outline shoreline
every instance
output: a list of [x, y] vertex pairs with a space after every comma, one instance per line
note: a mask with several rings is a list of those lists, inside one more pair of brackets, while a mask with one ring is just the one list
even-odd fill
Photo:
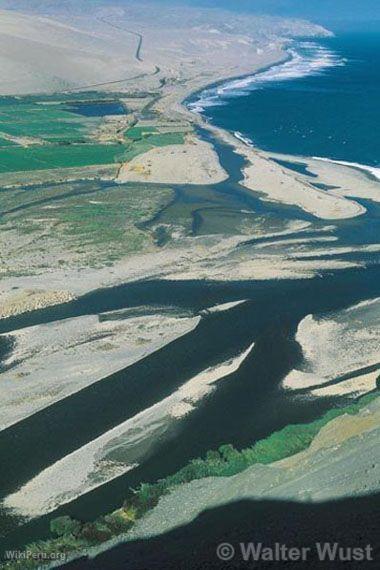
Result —
[[[360, 190], [346, 192], [340, 187], [329, 192], [314, 187], [305, 177], [301, 177], [292, 170], [276, 164], [273, 160], [271, 151], [265, 151], [239, 133], [235, 133], [213, 124], [199, 111], [189, 109], [189, 100], [196, 95], [232, 81], [252, 77], [272, 68], [292, 60], [291, 54], [286, 52], [288, 57], [281, 58], [268, 65], [246, 74], [233, 78], [227, 77], [211, 83], [203, 88], [190, 92], [180, 103], [186, 114], [190, 113], [196, 118], [195, 122], [217, 138], [231, 147], [234, 152], [244, 157], [247, 165], [242, 169], [243, 179], [240, 184], [245, 188], [259, 194], [259, 198], [265, 201], [275, 202], [299, 207], [317, 218], [328, 220], [349, 219], [366, 214], [366, 207], [353, 200], [349, 200], [346, 196], [363, 198]], [[321, 159], [314, 157], [301, 157], [290, 155], [296, 161], [302, 159], [315, 162], [319, 160], [331, 166], [338, 165], [344, 168], [347, 176], [354, 170], [359, 171], [373, 182], [379, 179], [370, 171], [377, 169], [343, 161], [338, 161], [327, 158]], [[288, 192], [285, 200], [282, 186], [290, 181], [291, 187], [287, 187]], [[333, 167], [328, 175], [334, 174]], [[357, 182], [352, 175], [352, 183]], [[256, 177], [261, 179], [257, 184]], [[321, 176], [321, 183], [325, 182]]]
[[[183, 93], [170, 92], [166, 94], [162, 94], [157, 102], [152, 106], [157, 108], [165, 99], [171, 96], [175, 97], [174, 101], [166, 107], [166, 111], [170, 111], [174, 113], [179, 112], [182, 117], [192, 117], [192, 122], [197, 124], [207, 122], [203, 116], [199, 113], [193, 112], [188, 109], [187, 104], [188, 99], [204, 91], [224, 84], [227, 82], [252, 77], [268, 70], [293, 58], [282, 44], [272, 50], [273, 58], [268, 57], [268, 61], [256, 64], [256, 70], [254, 64], [248, 68], [242, 69], [240, 73], [235, 70], [231, 73], [226, 75], [217, 74], [206, 79], [203, 78], [197, 81], [193, 79], [189, 79]], [[165, 113], [159, 107], [159, 111]], [[195, 81], [195, 85], [191, 84]]]
[[[325, 220], [340, 220], [349, 219], [364, 214], [367, 210], [360, 204], [346, 198], [351, 191], [340, 190], [330, 194], [324, 190], [313, 187], [307, 177], [276, 164], [270, 154], [250, 144], [237, 139], [236, 135], [227, 130], [212, 124], [200, 113], [188, 110], [187, 103], [192, 96], [215, 85], [222, 84], [238, 78], [253, 76], [278, 65], [290, 59], [289, 53], [283, 51], [271, 64], [261, 65], [248, 73], [216, 78], [212, 81], [201, 86], [198, 80], [196, 86], [190, 81], [185, 87], [186, 93], [182, 93], [183, 87], [176, 87], [167, 94], [162, 93], [155, 106], [163, 107], [162, 114], [168, 116], [179, 112], [196, 127], [202, 128], [210, 134], [214, 141], [206, 141], [198, 131], [194, 133], [195, 137], [210, 148], [221, 171], [225, 172], [220, 163], [220, 154], [214, 142], [220, 141], [230, 147], [233, 152], [245, 158], [246, 166], [241, 171], [243, 178], [240, 182], [241, 187], [255, 194], [261, 200], [299, 207], [316, 217]], [[191, 244], [186, 240], [176, 248], [144, 253], [125, 258], [114, 264], [111, 272], [109, 268], [85, 269], [81, 268], [70, 270], [65, 278], [70, 285], [67, 293], [79, 297], [93, 290], [151, 278], [165, 279], [172, 278], [182, 279], [197, 274], [199, 279], [204, 278], [203, 273], [197, 268], [198, 264], [189, 272], [184, 266], [180, 272], [178, 262], [183, 266], [183, 260], [193, 261], [194, 253], [203, 258], [205, 254], [200, 239]], [[7, 279], [1, 296], [5, 303], [12, 302], [13, 293], [11, 285], [43, 290], [49, 298], [52, 289], [56, 290], [61, 282], [62, 272], [57, 270], [46, 274]], [[249, 270], [262, 279], [283, 277], [280, 264], [285, 260], [278, 258], [278, 272], [263, 271], [263, 265], [269, 264], [269, 259], [258, 259], [255, 264], [248, 264]], [[233, 240], [223, 238], [217, 246], [215, 237], [212, 241], [212, 255], [206, 255], [209, 263], [214, 256], [216, 260], [224, 250], [227, 255], [234, 243], [246, 241], [245, 235]], [[329, 176], [335, 176], [336, 168], [343, 169], [346, 177], [354, 169], [341, 165], [330, 165], [321, 161], [320, 166], [329, 170]], [[330, 265], [320, 262], [320, 269], [342, 267], [333, 260]], [[157, 156], [161, 171], [169, 158]], [[290, 190], [285, 200], [282, 194], [285, 183]], [[365, 195], [359, 193], [359, 197], [372, 197], [374, 191], [370, 189]], [[316, 268], [309, 265], [303, 269], [314, 274]], [[352, 177], [352, 186], [361, 181]], [[344, 262], [346, 267], [350, 267], [350, 263]], [[322, 172], [320, 182], [324, 181]], [[49, 285], [48, 291], [46, 288], [48, 279]], [[296, 161], [300, 157], [293, 157]], [[27, 310], [17, 314], [24, 314]]]
[[[287, 62], [292, 60], [293, 56], [287, 51], [287, 48], [281, 48], [280, 51], [283, 55], [281, 58], [275, 60], [271, 63], [264, 65], [256, 70], [249, 72], [231, 76], [224, 77], [201, 88], [193, 91], [184, 99], [182, 103], [188, 111], [189, 110], [186, 106], [187, 104], [187, 100], [207, 90], [211, 90], [219, 86], [221, 86], [229, 82], [237, 81], [254, 77], [259, 74], [269, 70], [276, 66]], [[199, 115], [201, 115], [201, 113], [190, 111], [192, 113]]]
[[[18, 209], [4, 201], [4, 261], [22, 270], [0, 274], [0, 375], [5, 383], [2, 445], [5, 453], [2, 502], [3, 547], [58, 552], [66, 557], [47, 565], [52, 569], [81, 557], [83, 562], [121, 542], [162, 535], [161, 523], [192, 524], [199, 512], [244, 499], [298, 501], [307, 505], [320, 499], [320, 480], [324, 479], [324, 501], [376, 490], [373, 455], [380, 411], [377, 371], [369, 370], [378, 332], [372, 296], [379, 298], [380, 248], [375, 231], [379, 211], [360, 199], [375, 199], [379, 183], [367, 180], [366, 173], [343, 163], [330, 164], [329, 160], [271, 153], [255, 145], [256, 126], [249, 127], [248, 116], [262, 114], [259, 103], [247, 107], [244, 101], [253, 88], [262, 89], [265, 99], [279, 76], [295, 84], [302, 50], [281, 39], [249, 56], [233, 37], [235, 64], [219, 49], [225, 67], [216, 65], [207, 47], [194, 63], [175, 50], [185, 74], [169, 76], [147, 105], [140, 82], [130, 83], [145, 103], [140, 111], [125, 107], [136, 119], [129, 136], [160, 135], [186, 127], [183, 137], [173, 137], [168, 144], [124, 155], [113, 181], [73, 185], [74, 199], [67, 199], [69, 184], [49, 188], [32, 209], [22, 193]], [[202, 81], [255, 64], [258, 69], [242, 75], [221, 78], [200, 88]], [[53, 538], [54, 530], [66, 520], [75, 531]], [[148, 42], [141, 53], [149, 66], [154, 60]], [[208, 107], [215, 102], [213, 88], [227, 110]], [[30, 236], [20, 239], [25, 218], [31, 225]], [[177, 504], [183, 504], [183, 521], [175, 520]], [[258, 63], [280, 54], [284, 57], [262, 67]], [[364, 466], [366, 476], [356, 478], [358, 462]], [[280, 124], [286, 118], [281, 94]], [[140, 34], [136, 56], [138, 60], [144, 35]], [[290, 149], [285, 123], [283, 145]], [[335, 375], [335, 368], [344, 368], [342, 378]], [[263, 468], [270, 483], [263, 487]], [[228, 95], [239, 98], [235, 108]], [[237, 125], [237, 131], [219, 125]], [[37, 443], [41, 453], [31, 453]], [[190, 104], [199, 93], [199, 104]]]
[[[313, 187], [311, 183], [303, 179], [291, 170], [277, 164], [271, 159], [271, 154], [243, 140], [225, 129], [212, 125], [205, 120], [202, 126], [218, 139], [232, 148], [234, 152], [245, 158], [247, 164], [242, 170], [243, 180], [239, 183], [242, 187], [257, 193], [259, 198], [264, 201], [275, 202], [281, 204], [300, 207], [303, 211], [323, 220], [339, 220], [350, 219], [366, 213], [366, 208], [353, 200], [334, 192], [329, 192]], [[287, 195], [285, 200], [282, 185], [286, 185]]]

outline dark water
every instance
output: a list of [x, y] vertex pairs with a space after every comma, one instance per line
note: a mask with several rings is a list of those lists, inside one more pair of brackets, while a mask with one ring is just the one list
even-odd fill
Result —
[[380, 140], [377, 127], [380, 123], [380, 32], [366, 33], [362, 32], [339, 33], [335, 38], [295, 43], [293, 61], [258, 75], [255, 79], [232, 82], [203, 95], [199, 104], [204, 106], [204, 112], [213, 122], [230, 130], [241, 132], [262, 148], [282, 153], [289, 154], [324, 157], [375, 166], [380, 162]]
[[[0, 433], [0, 453], [4, 467], [0, 474], [1, 497], [14, 491], [46, 467], [115, 426], [164, 398], [201, 370], [232, 357], [255, 342], [254, 349], [238, 371], [218, 384], [218, 389], [205, 399], [196, 411], [178, 424], [165, 442], [161, 442], [139, 467], [62, 507], [53, 513], [15, 529], [17, 522], [5, 512], [0, 519], [0, 536], [9, 533], [0, 546], [18, 545], [48, 535], [49, 520], [59, 514], [69, 514], [83, 520], [88, 520], [118, 507], [129, 492], [142, 481], [154, 481], [180, 468], [189, 460], [227, 442], [241, 448], [291, 423], [312, 421], [331, 406], [346, 404], [345, 398], [313, 399], [307, 400], [290, 397], [280, 387], [281, 380], [300, 361], [302, 354], [294, 338], [298, 323], [308, 314], [338, 310], [363, 300], [380, 296], [380, 268], [377, 258], [360, 254], [366, 265], [357, 269], [324, 272], [310, 280], [227, 282], [193, 281], [183, 282], [145, 281], [93, 292], [73, 302], [0, 321], [0, 332], [5, 333], [25, 327], [72, 317], [128, 308], [167, 306], [180, 308], [194, 313], [216, 304], [245, 299], [246, 303], [229, 311], [204, 318], [197, 329], [139, 362], [72, 395]], [[287, 153], [322, 154], [322, 149], [337, 153], [328, 156], [376, 165], [376, 140], [374, 128], [361, 144], [368, 126], [360, 122], [360, 99], [377, 90], [377, 78], [364, 92], [359, 74], [350, 78], [348, 65], [326, 68], [323, 75], [296, 78], [291, 81], [268, 82], [266, 88], [226, 97], [226, 106], [209, 108], [207, 113], [218, 124], [241, 132], [269, 148]], [[309, 236], [325, 224], [296, 208], [264, 202], [238, 185], [244, 160], [219, 143], [217, 147], [222, 163], [231, 176], [227, 182], [209, 187], [180, 186], [175, 188], [176, 198], [147, 225], [179, 223], [189, 235], [235, 235], [244, 218], [260, 219], [267, 230], [281, 230], [289, 220], [312, 221]], [[378, 243], [380, 215], [378, 206], [366, 201], [367, 215], [334, 223], [337, 245]], [[368, 72], [371, 37], [355, 46], [353, 38], [339, 38], [325, 42], [330, 51], [335, 44], [333, 60], [336, 64], [350, 52], [352, 61], [357, 57], [367, 58], [367, 67], [353, 63], [355, 69]], [[344, 93], [353, 101], [352, 119], [339, 109], [331, 122], [326, 113], [333, 100], [338, 104]], [[239, 246], [255, 255], [255, 245], [270, 238], [260, 237]], [[3, 336], [0, 357], [12, 347]], [[379, 111], [366, 98], [371, 118]], [[357, 254], [347, 254], [347, 259], [354, 260]], [[316, 131], [304, 138], [308, 128]], [[354, 129], [348, 130], [343, 117]], [[335, 139], [329, 139], [333, 127]], [[356, 147], [357, 155], [349, 154]], [[348, 141], [343, 145], [343, 134]]]
[[88, 102], [81, 102], [71, 103], [66, 106], [69, 111], [86, 116], [91, 117], [99, 117], [111, 115], [122, 115], [126, 114], [126, 110], [124, 106], [118, 101], [93, 101]]
[[62, 507], [53, 513], [12, 532], [15, 522], [6, 517], [2, 519], [2, 533], [11, 532], [3, 544], [7, 546], [21, 544], [27, 540], [48, 534], [49, 519], [60, 514], [67, 514], [86, 520], [116, 508], [128, 494], [130, 487], [135, 487], [142, 481], [153, 481], [178, 469], [187, 461], [227, 442], [242, 448], [290, 423], [311, 421], [333, 405], [344, 405], [345, 399], [298, 400], [288, 396], [279, 387], [280, 380], [300, 361], [300, 349], [293, 339], [297, 324], [309, 312], [318, 313], [347, 306], [366, 298], [380, 295], [380, 267], [338, 272], [308, 281], [225, 283], [190, 282], [186, 284], [176, 283], [147, 282], [93, 293], [81, 301], [60, 307], [60, 312], [38, 311], [31, 317], [34, 324], [71, 316], [119, 307], [153, 303], [199, 308], [224, 301], [248, 298], [249, 302], [226, 313], [215, 314], [204, 320], [196, 330], [136, 364], [74, 394], [10, 428], [0, 433], [0, 453], [7, 468], [1, 471], [1, 487], [3, 496], [13, 491], [47, 466], [169, 394], [194, 374], [235, 354], [255, 341], [256, 347], [242, 367], [229, 378], [219, 383], [218, 390], [176, 429], [166, 443], [158, 444], [154, 452], [136, 469]]

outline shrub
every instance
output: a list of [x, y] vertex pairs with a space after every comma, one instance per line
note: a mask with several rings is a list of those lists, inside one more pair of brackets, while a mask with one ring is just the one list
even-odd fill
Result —
[[52, 520], [50, 523], [50, 530], [52, 534], [58, 536], [58, 537], [70, 535], [74, 536], [78, 535], [81, 529], [81, 524], [79, 521], [72, 519], [68, 516], [62, 516]]
[[113, 535], [112, 530], [108, 527], [106, 523], [98, 520], [98, 521], [86, 523], [83, 526], [80, 533], [80, 537], [88, 542], [88, 543], [93, 544], [104, 542], [110, 539]]
[[[348, 406], [332, 409], [317, 420], [308, 424], [290, 425], [245, 449], [239, 451], [229, 444], [223, 445], [216, 451], [209, 451], [204, 459], [198, 458], [191, 461], [177, 472], [152, 484], [143, 482], [137, 490], [132, 491], [132, 495], [122, 508], [93, 522], [83, 524], [66, 516], [51, 520], [50, 529], [58, 538], [34, 543], [28, 547], [36, 551], [53, 552], [75, 552], [87, 546], [107, 541], [115, 535], [125, 532], [133, 525], [134, 521], [156, 505], [159, 499], [178, 485], [194, 480], [210, 476], [229, 476], [237, 473], [256, 463], [270, 463], [297, 453], [308, 447], [323, 426], [336, 417], [345, 414], [353, 415], [375, 398], [379, 397], [379, 392], [372, 392]], [[4, 566], [10, 570], [36, 568], [36, 561], [23, 561], [22, 566], [18, 562], [9, 562]]]
[[134, 506], [123, 505], [123, 507], [104, 517], [105, 522], [108, 528], [115, 534], [126, 532], [133, 524], [137, 517], [137, 510]]

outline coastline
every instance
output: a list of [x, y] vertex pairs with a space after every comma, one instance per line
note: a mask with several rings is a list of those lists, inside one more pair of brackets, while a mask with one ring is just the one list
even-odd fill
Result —
[[[120, 183], [131, 182], [148, 182], [156, 184], [217, 184], [227, 179], [228, 175], [220, 164], [217, 151], [210, 142], [197, 135], [188, 138], [184, 145], [175, 145], [150, 151], [122, 165], [116, 178], [116, 182]], [[275, 57], [268, 61], [242, 73], [220, 76], [219, 74], [211, 81], [207, 79], [185, 88], [184, 93], [171, 92], [167, 95], [163, 93], [152, 107], [165, 116], [178, 119], [187, 120], [194, 125], [208, 129], [208, 122], [201, 114], [190, 110], [188, 106], [189, 99], [205, 91], [215, 88], [228, 82], [253, 77], [270, 69], [291, 60], [292, 56], [285, 47], [281, 47]], [[174, 100], [170, 101], [171, 96]]]
[[[335, 221], [348, 219], [362, 215], [366, 212], [365, 207], [354, 200], [354, 196], [373, 199], [376, 191], [368, 182], [365, 173], [358, 174], [358, 170], [351, 167], [314, 160], [313, 165], [319, 164], [318, 182], [330, 185], [333, 179], [343, 186], [331, 192], [312, 186], [310, 177], [295, 172], [276, 163], [274, 154], [264, 151], [250, 143], [241, 141], [232, 133], [211, 123], [201, 114], [189, 110], [187, 106], [190, 97], [202, 91], [239, 78], [253, 76], [289, 60], [289, 54], [282, 49], [264, 65], [260, 64], [249, 72], [211, 78], [187, 82], [185, 86], [173, 86], [152, 106], [165, 117], [178, 117], [206, 130], [215, 142], [219, 141], [226, 145], [246, 161], [240, 185], [262, 201], [295, 206], [318, 219]], [[247, 237], [237, 235], [235, 239], [212, 239], [208, 254], [201, 240], [183, 240], [174, 248], [167, 248], [129, 256], [113, 264], [112, 271], [107, 268], [74, 268], [64, 271], [67, 288], [64, 294], [79, 297], [93, 290], [150, 278], [169, 279], [221, 279], [221, 270], [204, 272], [201, 260], [211, 263], [224, 255], [227, 259], [238, 243], [246, 241]], [[315, 275], [317, 263], [298, 259], [292, 261], [291, 266], [286, 256], [279, 256], [276, 262], [277, 271], [273, 270], [273, 258], [259, 257], [255, 262], [246, 260], [238, 265], [238, 278], [245, 279], [251, 278], [266, 279], [290, 277], [309, 277]], [[3, 303], [12, 304], [12, 314], [28, 313], [35, 308], [34, 303], [28, 307], [24, 305], [19, 312], [14, 305], [14, 286], [21, 287], [30, 291], [38, 290], [42, 308], [51, 304], [51, 293], [61, 288], [63, 274], [62, 270], [53, 270], [44, 274], [9, 278], [4, 281], [0, 299]], [[185, 168], [187, 154], [183, 154], [183, 148], [179, 145], [154, 153], [157, 164], [158, 180], [137, 180], [149, 183], [188, 183], [199, 163], [194, 160], [190, 170]], [[199, 148], [190, 145], [197, 158], [202, 150], [203, 173], [198, 173], [197, 184], [212, 184], [225, 180], [228, 175], [220, 163], [218, 147], [195, 132], [193, 137], [200, 142]], [[319, 270], [358, 266], [356, 262], [319, 260]], [[173, 171], [171, 180], [167, 181], [163, 178], [166, 166], [175, 156], [176, 164], [184, 167], [180, 173], [184, 180]], [[297, 162], [302, 157], [288, 157]]]
[[291, 61], [293, 57], [285, 46], [278, 51], [283, 55], [269, 63], [259, 67], [248, 72], [236, 75], [222, 77], [211, 83], [209, 83], [199, 89], [196, 89], [190, 92], [188, 96], [183, 100], [182, 104], [188, 109], [186, 106], [189, 99], [205, 91], [214, 89], [227, 83], [247, 79], [269, 70], [278, 65]]
[[[236, 90], [245, 91], [250, 79], [293, 60], [285, 39], [275, 45], [282, 58], [240, 75], [227, 75], [245, 66], [250, 58], [237, 58], [224, 69], [215, 67], [206, 47], [204, 60], [195, 60], [193, 71], [163, 83], [148, 105], [140, 82], [132, 85], [145, 104], [139, 111], [124, 106], [136, 118], [135, 131], [151, 128], [186, 129], [173, 143], [124, 157], [117, 174], [110, 176], [103, 166], [106, 185], [95, 172], [93, 189], [80, 182], [75, 202], [66, 199], [67, 179], [62, 186], [63, 207], [75, 215], [76, 227], [86, 228], [86, 207], [99, 240], [93, 241], [82, 231], [77, 241], [86, 254], [82, 259], [57, 225], [46, 223], [61, 212], [55, 203], [25, 211], [45, 227], [47, 236], [20, 238], [24, 214], [9, 217], [13, 227], [4, 226], [3, 241], [14, 240], [22, 254], [8, 255], [14, 269], [25, 258], [23, 271], [0, 274], [0, 372], [4, 385], [4, 419], [0, 428], [6, 468], [2, 480], [2, 547], [62, 553], [65, 558], [49, 563], [48, 568], [59, 567], [81, 557], [80, 565], [108, 565], [95, 556], [121, 543], [155, 537], [154, 542], [181, 523], [187, 533], [200, 513], [244, 500], [296, 502], [310, 509], [314, 501], [363, 496], [379, 489], [373, 462], [380, 408], [376, 339], [380, 335], [379, 306], [380, 245], [378, 241], [378, 180], [353, 163], [270, 152], [251, 141], [248, 114], [260, 113], [260, 102], [248, 108], [240, 101], [235, 110], [227, 100], [226, 115], [187, 108], [193, 97], [219, 86], [222, 98]], [[72, 535], [53, 536], [57, 516], [77, 526]], [[109, 257], [94, 263], [90, 252], [106, 247]], [[42, 254], [45, 265], [33, 264], [33, 238]], [[135, 238], [130, 228], [137, 228], [145, 238], [141, 246], [129, 247]], [[276, 53], [269, 45], [258, 61]], [[223, 85], [242, 79], [242, 85], [224, 89]], [[235, 116], [243, 133], [231, 130]], [[108, 239], [107, 227], [122, 230]], [[5, 563], [13, 568], [23, 565], [23, 560]], [[134, 560], [127, 545], [127, 564]], [[67, 254], [67, 264], [54, 262]], [[235, 54], [244, 48], [235, 40]], [[291, 149], [284, 135], [285, 151]]]
[[[331, 196], [323, 191], [314, 189], [308, 184], [298, 180], [299, 176], [291, 171], [275, 165], [269, 154], [243, 143], [228, 131], [211, 124], [201, 114], [190, 111], [186, 106], [188, 99], [194, 94], [213, 85], [224, 83], [238, 77], [252, 76], [289, 59], [289, 54], [281, 52], [280, 58], [273, 58], [271, 64], [261, 65], [249, 73], [216, 78], [208, 84], [187, 85], [184, 93], [176, 88], [169, 95], [169, 102], [164, 94], [155, 105], [164, 106], [163, 116], [181, 113], [180, 118], [185, 118], [193, 124], [206, 130], [215, 140], [227, 145], [247, 161], [242, 173], [245, 178], [240, 184], [262, 198], [262, 189], [256, 185], [256, 174], [249, 171], [258, 165], [265, 182], [272, 182], [274, 169], [274, 183], [264, 199], [297, 205], [320, 218], [334, 220], [364, 213], [363, 207], [342, 197]], [[151, 278], [175, 279], [206, 278], [200, 266], [203, 258], [209, 263], [223, 255], [228, 256], [239, 243], [248, 239], [243, 236], [219, 240], [213, 239], [210, 251], [206, 252], [201, 242], [185, 241], [178, 247], [133, 255], [113, 264], [112, 272], [108, 267], [64, 270], [67, 289], [62, 292], [67, 297], [79, 297], [93, 290]], [[3, 281], [0, 299], [4, 305], [3, 317], [32, 312], [37, 307], [31, 296], [29, 306], [24, 299], [22, 307], [17, 306], [17, 296], [13, 291], [15, 286], [28, 291], [39, 291], [39, 309], [52, 305], [52, 293], [62, 289], [62, 270], [54, 270], [43, 274], [20, 277], [11, 277]], [[259, 279], [290, 277], [295, 269], [290, 270], [288, 260], [278, 258], [278, 270], [274, 272], [270, 259], [260, 258], [254, 264], [245, 262], [237, 274], [243, 279], [248, 279], [252, 272]], [[196, 137], [200, 140], [205, 160], [204, 175], [199, 177], [199, 184], [221, 182], [228, 175], [220, 164], [217, 148], [196, 132]], [[283, 200], [281, 194], [283, 180], [291, 184], [297, 183], [301, 197], [291, 194], [291, 199]], [[315, 274], [315, 263], [297, 261], [299, 278]], [[155, 153], [161, 174], [172, 155], [173, 148], [164, 153]], [[342, 268], [342, 263], [332, 261], [319, 263], [322, 268]], [[178, 151], [182, 167], [186, 161], [187, 154], [181, 154], [183, 150], [179, 145]], [[198, 166], [194, 160], [190, 174], [183, 171], [188, 177]], [[333, 211], [337, 203], [339, 207], [337, 214]], [[214, 275], [220, 279], [220, 269]], [[346, 267], [353, 266], [348, 262], [343, 262]], [[214, 278], [211, 270], [207, 278]], [[154, 179], [144, 182], [155, 183]], [[309, 194], [314, 198], [314, 202], [310, 200]], [[181, 183], [176, 178], [174, 183]]]
[[[169, 250], [161, 250], [133, 255], [113, 264], [112, 273], [108, 267], [97, 268], [82, 268], [63, 270], [51, 270], [41, 274], [22, 276], [14, 276], [3, 279], [0, 294], [1, 313], [0, 321], [16, 315], [27, 313], [54, 305], [53, 299], [57, 289], [65, 299], [77, 298], [93, 290], [144, 279], [165, 277], [182, 266], [185, 271], [186, 262], [191, 263], [193, 256], [199, 258], [205, 255], [202, 244], [184, 243], [180, 248]], [[154, 153], [157, 164], [156, 173], [157, 180], [152, 176], [150, 180], [143, 179], [138, 181], [150, 183], [184, 184], [189, 182], [189, 178], [199, 169], [197, 159], [202, 155], [203, 166], [202, 171], [196, 173], [196, 184], [215, 184], [229, 177], [220, 164], [217, 151], [211, 143], [202, 139], [198, 134], [194, 132], [194, 139], [200, 143], [196, 145], [188, 144], [169, 147]], [[196, 93], [210, 85], [210, 78], [196, 81], [196, 85], [186, 85], [184, 94], [182, 88], [176, 85], [168, 94], [162, 94], [152, 107], [163, 107], [160, 113], [165, 117], [185, 119], [195, 126], [208, 127], [202, 116], [189, 112], [184, 102], [192, 93]], [[167, 163], [173, 159], [174, 152], [176, 166], [180, 168], [180, 173], [172, 173], [170, 180], [165, 180], [163, 172]], [[264, 65], [259, 65], [255, 71], [259, 72], [288, 58], [280, 49], [280, 58], [276, 57]], [[211, 84], [220, 83], [242, 77], [241, 73], [233, 73], [224, 77], [214, 77]], [[240, 241], [235, 239], [214, 247], [216, 256], [218, 251], [233, 247]], [[124, 182], [134, 179], [134, 173], [128, 172], [121, 176], [116, 176], [116, 182]], [[189, 154], [183, 154], [183, 150], [190, 151], [194, 157], [189, 172], [186, 165]], [[26, 291], [21, 304], [17, 295], [14, 291], [15, 287]], [[62, 275], [67, 286], [62, 290]], [[36, 305], [35, 297], [38, 292], [38, 305]], [[247, 70], [246, 76], [253, 74]], [[119, 172], [124, 170], [122, 165]]]
[[317, 188], [288, 169], [275, 163], [272, 159], [270, 154], [236, 137], [229, 132], [206, 123], [205, 128], [233, 148], [236, 153], [244, 157], [247, 163], [243, 170], [243, 178], [241, 185], [245, 188], [264, 195], [263, 199], [272, 202], [276, 202], [298, 207], [317, 218], [325, 220], [335, 220], [352, 218], [363, 214], [367, 211], [363, 206], [332, 191], [327, 192]]
[[[366, 186], [366, 180], [362, 180], [362, 185], [356, 186], [358, 181], [354, 171], [360, 171], [365, 177], [375, 179], [377, 175], [366, 171], [365, 167], [359, 168], [358, 164], [352, 164], [327, 158], [305, 157], [292, 156], [288, 158], [315, 162], [319, 160], [324, 162], [325, 172], [320, 173], [320, 183], [327, 185], [335, 175], [334, 165], [341, 165], [345, 183], [348, 178], [350, 188], [346, 190], [339, 187], [329, 192], [317, 188], [311, 184], [307, 177], [300, 177], [293, 171], [275, 163], [271, 152], [262, 150], [243, 136], [214, 125], [198, 111], [189, 109], [189, 99], [196, 95], [232, 81], [252, 77], [277, 66], [292, 60], [292, 55], [286, 50], [284, 56], [267, 65], [238, 76], [222, 78], [199, 89], [191, 91], [180, 103], [186, 114], [190, 113], [195, 118], [195, 123], [201, 126], [217, 139], [229, 146], [246, 160], [246, 166], [242, 169], [243, 179], [240, 185], [256, 193], [264, 200], [296, 206], [318, 218], [326, 220], [342, 220], [360, 216], [366, 213], [366, 207], [347, 197], [368, 198], [368, 192], [363, 195], [362, 186]], [[373, 191], [369, 197], [373, 199]]]
[[[231, 70], [230, 73], [217, 74], [206, 78], [202, 76], [199, 80], [190, 79], [187, 83], [186, 87], [180, 92], [173, 91], [162, 95], [158, 101], [152, 106], [157, 110], [165, 114], [169, 111], [172, 113], [180, 113], [181, 117], [191, 118], [193, 123], [204, 125], [205, 121], [201, 114], [190, 111], [187, 106], [188, 99], [204, 91], [224, 84], [228, 82], [255, 76], [276, 66], [290, 60], [291, 56], [284, 46], [282, 45], [273, 50], [273, 55], [266, 58], [265, 62], [250, 63], [249, 67], [244, 65], [240, 72], [235, 69]], [[162, 102], [169, 103], [162, 108]], [[171, 102], [170, 98], [174, 99]]]

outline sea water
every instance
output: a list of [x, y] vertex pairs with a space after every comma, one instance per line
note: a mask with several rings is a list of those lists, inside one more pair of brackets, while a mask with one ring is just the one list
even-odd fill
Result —
[[329, 159], [369, 167], [372, 175], [380, 178], [380, 139], [379, 135], [380, 115], [380, 65], [380, 32], [353, 32], [338, 33], [334, 38], [294, 41], [289, 46], [290, 60], [254, 75], [227, 82], [202, 92], [190, 104], [190, 108], [203, 114], [214, 123], [230, 130], [247, 142], [251, 142], [263, 149], [281, 153]]

